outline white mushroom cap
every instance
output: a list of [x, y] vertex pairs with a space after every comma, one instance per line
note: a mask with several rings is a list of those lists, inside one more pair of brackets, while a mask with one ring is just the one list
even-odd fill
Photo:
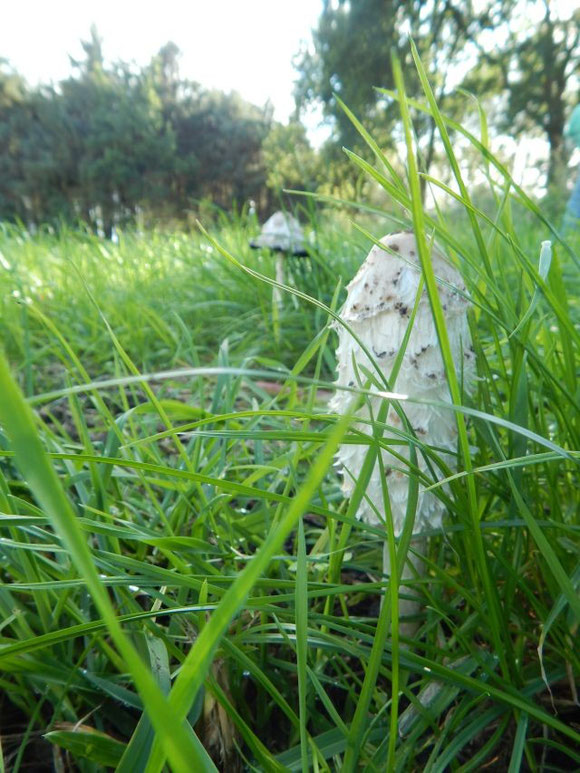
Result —
[[297, 220], [289, 213], [278, 211], [271, 216], [264, 224], [261, 230], [261, 234], [251, 243], [251, 247], [262, 247], [284, 252], [293, 253], [303, 253], [305, 249], [304, 244], [304, 236], [301, 228]]
[[[366, 378], [360, 371], [358, 377], [352, 360], [375, 374], [377, 364], [388, 379], [396, 357], [400, 349], [415, 301], [421, 274], [416, 241], [412, 231], [387, 235], [381, 241], [386, 250], [376, 244], [347, 288], [348, 294], [341, 315], [374, 357], [374, 365], [354, 339], [342, 326], [336, 326], [339, 338], [337, 351], [338, 369], [337, 385], [355, 387]], [[450, 403], [450, 395], [427, 291], [423, 291], [396, 383], [389, 385], [396, 393]], [[438, 289], [445, 316], [450, 343], [458, 375], [468, 387], [473, 377], [473, 355], [466, 314], [468, 302], [464, 283], [460, 274], [437, 247], [432, 245], [431, 257], [435, 274], [439, 278]], [[402, 407], [419, 440], [429, 445], [450, 450], [445, 460], [452, 468], [457, 444], [456, 417], [451, 411], [405, 402]], [[402, 531], [408, 494], [408, 476], [394, 468], [405, 468], [404, 464], [386, 450], [382, 452], [396, 535]], [[349, 496], [360, 474], [368, 446], [345, 445], [339, 449], [338, 459], [344, 470], [343, 491]], [[420, 489], [415, 532], [440, 526], [444, 507], [435, 495]], [[384, 517], [383, 490], [378, 463], [367, 486], [367, 495], [380, 515]], [[353, 398], [350, 393], [338, 390], [330, 403], [330, 410], [339, 413], [346, 413]], [[362, 500], [357, 517], [376, 525], [381, 520], [367, 501]], [[393, 449], [408, 460], [409, 447], [395, 434], [387, 431], [384, 437], [398, 440]], [[386, 423], [403, 431], [401, 419], [391, 405]], [[377, 416], [383, 397], [369, 398], [373, 414]], [[369, 418], [369, 406], [363, 406], [359, 411], [360, 418]], [[424, 472], [427, 464], [419, 452], [418, 465]], [[369, 435], [371, 430], [367, 424], [360, 424], [356, 427]]]

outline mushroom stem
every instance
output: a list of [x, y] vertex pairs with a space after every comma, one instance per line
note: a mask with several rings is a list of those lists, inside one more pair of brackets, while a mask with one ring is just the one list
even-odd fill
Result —
[[[420, 624], [417, 618], [422, 608], [420, 593], [408, 587], [399, 587], [397, 592], [399, 600], [399, 632], [403, 637], [412, 639], [416, 633]], [[399, 586], [406, 580], [416, 580], [417, 574], [421, 577], [425, 575], [425, 564], [421, 557], [426, 550], [427, 542], [424, 537], [412, 539], [411, 546], [416, 553], [409, 550], [399, 580]], [[391, 579], [391, 562], [388, 541], [385, 541], [383, 547], [383, 574]]]
[[[276, 257], [275, 271], [276, 277], [276, 282], [279, 284], [285, 284], [284, 260], [284, 256], [280, 251]], [[280, 310], [282, 307], [282, 290], [278, 287], [273, 287], [273, 302]]]

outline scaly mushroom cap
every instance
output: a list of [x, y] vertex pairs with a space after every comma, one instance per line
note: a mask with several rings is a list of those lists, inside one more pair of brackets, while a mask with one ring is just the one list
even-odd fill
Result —
[[[411, 231], [386, 235], [381, 241], [385, 248], [375, 245], [347, 288], [348, 296], [340, 315], [365, 345], [384, 374], [389, 379], [396, 356], [401, 347], [417, 294], [421, 271], [415, 236]], [[411, 333], [396, 382], [390, 384], [392, 391], [418, 398], [450, 402], [449, 389], [427, 293], [423, 290]], [[466, 314], [468, 302], [464, 283], [460, 274], [436, 246], [432, 245], [431, 257], [438, 287], [458, 376], [468, 388], [473, 378], [473, 355]], [[420, 442], [452, 452], [444, 456], [446, 461], [453, 469], [457, 440], [456, 418], [452, 411], [405, 402], [402, 407]], [[375, 374], [376, 367], [345, 328], [337, 324], [339, 343], [337, 350], [338, 370], [337, 386], [356, 386], [366, 378], [360, 370], [356, 374], [353, 360]], [[382, 451], [396, 535], [402, 531], [408, 494], [408, 478], [404, 464], [387, 451]], [[343, 490], [346, 496], [350, 495], [360, 474], [368, 446], [344, 445], [340, 448], [337, 457], [343, 469]], [[414, 532], [440, 526], [444, 507], [434, 494], [425, 492], [420, 488]], [[383, 496], [378, 463], [367, 486], [367, 495], [378, 512], [379, 517], [367, 500], [362, 500], [357, 516], [369, 523], [378, 525], [384, 517]], [[350, 393], [338, 390], [330, 402], [330, 410], [345, 413], [354, 398]], [[397, 435], [386, 431], [383, 437], [398, 440], [393, 449], [408, 460], [409, 446]], [[387, 417], [387, 424], [398, 430], [403, 430], [401, 419], [391, 405]], [[379, 396], [368, 398], [375, 418], [383, 399]], [[425, 472], [428, 468], [422, 454], [418, 452], [418, 466]], [[362, 418], [369, 418], [369, 408], [366, 404], [357, 413]], [[367, 424], [358, 424], [357, 428], [368, 435], [371, 431]]]
[[279, 211], [271, 216], [264, 224], [260, 234], [255, 240], [251, 242], [251, 246], [256, 248], [262, 247], [278, 251], [296, 254], [305, 254], [304, 239], [302, 230], [297, 220], [291, 214]]

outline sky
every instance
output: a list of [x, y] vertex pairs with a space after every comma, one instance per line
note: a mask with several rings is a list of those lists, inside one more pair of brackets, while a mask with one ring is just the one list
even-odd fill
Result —
[[203, 87], [239, 92], [244, 99], [261, 106], [269, 99], [274, 107], [276, 119], [286, 123], [294, 107], [292, 92], [296, 74], [291, 60], [310, 39], [311, 28], [315, 27], [322, 8], [322, 0], [168, 0], [153, 2], [149, 0], [20, 0], [4, 10], [0, 27], [0, 57], [8, 59], [13, 67], [32, 84], [61, 80], [70, 72], [69, 55], [79, 58], [83, 55], [79, 40], [90, 38], [90, 25], [95, 24], [102, 39], [105, 59], [133, 61], [142, 66], [168, 41], [174, 41], [182, 51], [181, 76], [199, 82]]

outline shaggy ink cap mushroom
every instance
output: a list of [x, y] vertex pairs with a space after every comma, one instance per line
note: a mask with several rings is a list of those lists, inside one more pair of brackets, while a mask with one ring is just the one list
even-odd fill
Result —
[[255, 249], [265, 248], [299, 257], [308, 256], [305, 246], [304, 234], [296, 218], [287, 212], [277, 211], [263, 225], [259, 236], [250, 242], [250, 246]]
[[[339, 341], [337, 349], [337, 387], [352, 387], [360, 382], [362, 367], [375, 374], [377, 368], [389, 379], [402, 346], [416, 300], [422, 273], [414, 232], [401, 232], [385, 235], [371, 250], [347, 289], [347, 298], [340, 315], [373, 357], [373, 362], [346, 328], [335, 323]], [[414, 398], [450, 404], [451, 398], [436, 327], [426, 290], [423, 289], [395, 383], [390, 383], [390, 390]], [[467, 319], [468, 298], [462, 277], [437, 246], [431, 243], [431, 258], [435, 275], [439, 280], [438, 289], [454, 361], [463, 383], [468, 390], [474, 375], [474, 359]], [[409, 445], [399, 433], [404, 432], [401, 418], [392, 404], [387, 413], [386, 425], [396, 431], [385, 430], [383, 437], [393, 444], [381, 450], [395, 536], [401, 535], [406, 515], [409, 483], [405, 460], [409, 461]], [[420, 444], [435, 447], [450, 468], [456, 468], [457, 432], [456, 417], [454, 411], [414, 402], [405, 402], [404, 412]], [[385, 513], [380, 465], [376, 463], [357, 513], [358, 518], [372, 525], [385, 524]], [[413, 535], [440, 527], [445, 509], [441, 499], [420, 484]], [[350, 497], [361, 474], [368, 445], [343, 444], [336, 457], [343, 470], [342, 488], [345, 496]], [[355, 415], [366, 421], [355, 424], [357, 431], [370, 435], [373, 430], [368, 421], [372, 415], [377, 416], [384, 397], [378, 387], [370, 386], [371, 394]], [[356, 396], [350, 391], [338, 389], [329, 404], [331, 411], [342, 414], [347, 412]], [[440, 470], [428, 465], [419, 447], [416, 460], [420, 471], [430, 478]], [[384, 571], [389, 574], [388, 547], [386, 543], [384, 557]], [[400, 458], [390, 452], [391, 447]]]

